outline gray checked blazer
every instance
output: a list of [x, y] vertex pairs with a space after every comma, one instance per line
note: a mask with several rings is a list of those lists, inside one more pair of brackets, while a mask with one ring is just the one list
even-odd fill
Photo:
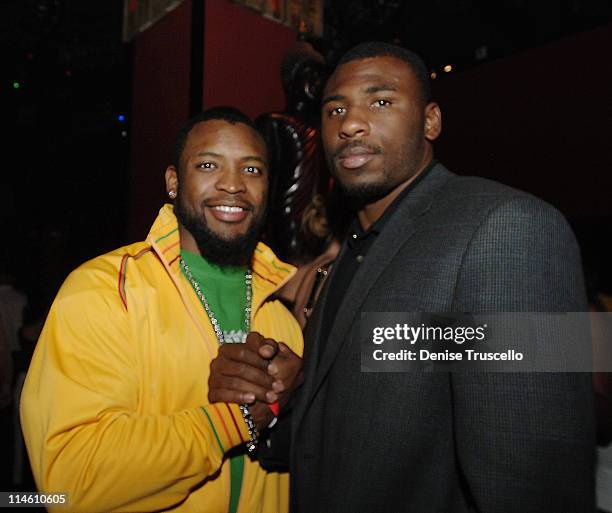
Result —
[[537, 198], [494, 182], [474, 177], [459, 177], [438, 164], [422, 179], [395, 210], [357, 271], [346, 293], [326, 341], [318, 338], [328, 290], [324, 290], [305, 332], [305, 381], [291, 418], [291, 505], [293, 513], [444, 513], [448, 512], [519, 513], [573, 513], [594, 511], [594, 425], [590, 374], [534, 373], [361, 373], [358, 334], [360, 312], [375, 311], [472, 312], [570, 312], [587, 310], [579, 251], [572, 233], [561, 214]]

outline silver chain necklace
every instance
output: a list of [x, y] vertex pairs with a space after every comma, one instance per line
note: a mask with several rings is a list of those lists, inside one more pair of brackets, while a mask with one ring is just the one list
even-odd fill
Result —
[[[219, 323], [206, 298], [199, 284], [195, 279], [189, 267], [181, 257], [180, 264], [185, 275], [190, 282], [209, 318], [213, 327], [218, 343], [221, 344], [225, 343], [225, 338]], [[250, 331], [252, 293], [252, 272], [248, 268], [245, 274], [246, 297], [244, 321], [245, 325], [245, 334]]]
[[[180, 261], [181, 268], [190, 282], [192, 287], [196, 293], [208, 316], [214, 329], [217, 340], [220, 345], [225, 343], [225, 338], [218, 321], [207, 300], [199, 284], [195, 279], [188, 266], [181, 256]], [[247, 427], [249, 436], [246, 446], [249, 453], [253, 454], [257, 447], [259, 438], [259, 434], [254, 420], [250, 412], [247, 403], [238, 405]], [[246, 293], [245, 316], [245, 337], [244, 342], [250, 329], [252, 294], [252, 273], [250, 269], [247, 269], [245, 276]]]

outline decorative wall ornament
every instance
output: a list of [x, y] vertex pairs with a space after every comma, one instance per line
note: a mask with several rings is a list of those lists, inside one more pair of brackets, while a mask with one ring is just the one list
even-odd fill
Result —
[[124, 0], [123, 33], [123, 40], [126, 42], [152, 25], [166, 14], [174, 9], [184, 1], [182, 0]]
[[283, 24], [296, 30], [302, 34], [309, 37], [323, 37], [323, 18], [324, 4], [323, 0], [233, 0], [235, 3], [243, 5], [256, 11], [268, 18]]

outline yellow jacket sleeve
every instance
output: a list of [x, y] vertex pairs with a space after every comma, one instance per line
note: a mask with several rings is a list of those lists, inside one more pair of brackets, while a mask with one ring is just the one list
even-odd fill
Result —
[[150, 511], [167, 508], [184, 500], [191, 489], [219, 470], [226, 451], [248, 439], [248, 433], [236, 405], [208, 404], [168, 414], [138, 413], [138, 405], [147, 387], [155, 386], [142, 377], [137, 341], [133, 340], [127, 314], [111, 289], [99, 281], [73, 286], [75, 278], [69, 278], [52, 307], [37, 347], [27, 378], [22, 397], [21, 415], [24, 434], [37, 485], [43, 492], [68, 492], [69, 511], [87, 512], [130, 511]]

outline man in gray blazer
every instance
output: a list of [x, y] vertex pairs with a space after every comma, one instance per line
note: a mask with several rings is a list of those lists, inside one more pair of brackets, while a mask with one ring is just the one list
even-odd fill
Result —
[[[440, 107], [430, 100], [427, 69], [415, 54], [386, 43], [365, 43], [353, 49], [342, 59], [326, 86], [322, 110], [322, 139], [332, 174], [357, 207], [357, 217], [305, 331], [304, 381], [291, 415], [291, 504], [293, 513], [398, 513], [482, 512], [491, 513], [593, 512], [594, 435], [590, 374], [441, 372], [362, 373], [359, 322], [363, 312], [578, 312], [587, 310], [578, 248], [566, 222], [555, 209], [527, 194], [484, 179], [456, 176], [434, 160], [432, 143], [441, 131]], [[234, 388], [237, 403], [249, 384], [219, 380], [218, 389]], [[230, 377], [234, 372], [230, 363], [218, 366]], [[253, 384], [266, 388], [265, 379], [253, 377]]]

